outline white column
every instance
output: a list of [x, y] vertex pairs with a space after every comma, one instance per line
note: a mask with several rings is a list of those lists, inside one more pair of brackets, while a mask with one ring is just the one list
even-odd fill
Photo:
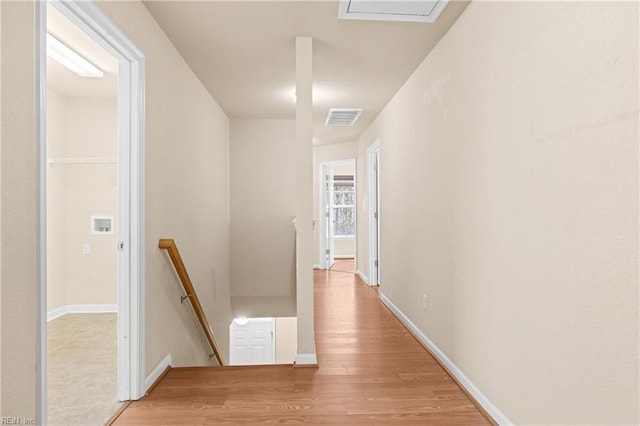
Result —
[[297, 348], [296, 365], [312, 365], [317, 364], [315, 349], [313, 311], [313, 218], [312, 133], [312, 39], [308, 37], [296, 37], [296, 44], [296, 158], [297, 185], [296, 194], [296, 212], [297, 246], [296, 261], [297, 302]]

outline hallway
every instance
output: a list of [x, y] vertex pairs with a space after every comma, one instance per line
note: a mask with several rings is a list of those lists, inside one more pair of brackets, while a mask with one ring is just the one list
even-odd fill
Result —
[[377, 289], [364, 285], [357, 276], [346, 272], [315, 270], [314, 277], [316, 346], [320, 368], [293, 368], [287, 366], [225, 367], [201, 367], [172, 369], [149, 396], [128, 406], [116, 421], [116, 425], [143, 424], [250, 424], [278, 422], [324, 424], [371, 424], [480, 425], [489, 423], [441, 367], [379, 301]]

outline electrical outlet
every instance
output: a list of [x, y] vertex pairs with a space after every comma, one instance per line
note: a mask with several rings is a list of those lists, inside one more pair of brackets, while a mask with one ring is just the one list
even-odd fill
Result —
[[423, 294], [422, 298], [422, 302], [423, 310], [426, 311], [427, 311], [428, 307], [428, 303], [427, 295], [425, 294]]
[[82, 251], [83, 255], [89, 255], [91, 250], [90, 244], [86, 243], [85, 242], [82, 246]]

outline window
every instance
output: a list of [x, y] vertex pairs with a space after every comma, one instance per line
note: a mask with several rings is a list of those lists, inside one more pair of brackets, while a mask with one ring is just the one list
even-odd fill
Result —
[[336, 175], [334, 178], [334, 189], [332, 205], [334, 221], [333, 226], [333, 237], [353, 237], [355, 234], [355, 196], [354, 179], [353, 175]]

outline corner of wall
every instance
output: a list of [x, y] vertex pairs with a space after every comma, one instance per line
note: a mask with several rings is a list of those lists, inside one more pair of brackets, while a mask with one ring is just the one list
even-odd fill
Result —
[[144, 386], [145, 393], [148, 393], [149, 391], [169, 368], [175, 367], [172, 358], [172, 354], [167, 354], [151, 371], [149, 375], [146, 376]]
[[36, 419], [37, 410], [36, 403], [37, 387], [36, 366], [37, 319], [36, 236], [35, 228], [36, 220], [36, 141], [35, 46], [35, 2], [2, 2], [0, 28], [1, 52], [0, 73], [2, 92], [1, 102], [0, 155], [0, 245], [3, 249], [0, 253], [1, 292], [0, 321], [0, 375], [2, 379], [0, 392], [2, 416], [18, 416]]

